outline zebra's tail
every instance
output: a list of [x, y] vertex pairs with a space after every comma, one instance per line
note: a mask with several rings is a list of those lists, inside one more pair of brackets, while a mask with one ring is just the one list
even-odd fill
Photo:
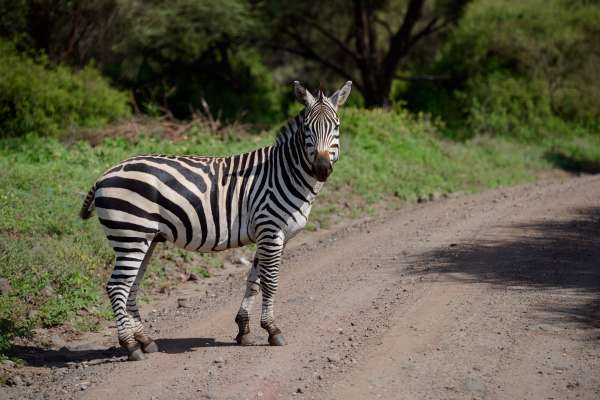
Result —
[[94, 201], [96, 189], [97, 189], [96, 185], [94, 185], [90, 190], [87, 195], [83, 203], [79, 213], [80, 217], [81, 218], [85, 220], [86, 219], [90, 218], [92, 214], [95, 207]]

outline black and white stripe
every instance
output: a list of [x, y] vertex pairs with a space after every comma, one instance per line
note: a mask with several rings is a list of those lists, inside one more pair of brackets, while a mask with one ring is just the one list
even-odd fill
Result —
[[284, 244], [306, 224], [314, 199], [339, 157], [339, 120], [337, 109], [349, 96], [351, 85], [350, 81], [328, 99], [321, 91], [316, 98], [296, 82], [294, 92], [306, 108], [283, 127], [275, 145], [228, 157], [215, 157], [148, 155], [130, 158], [110, 169], [97, 181], [87, 196], [80, 213], [82, 218], [89, 218], [94, 208], [116, 255], [115, 269], [107, 285], [107, 289], [117, 321], [119, 340], [130, 351], [130, 358], [137, 359], [141, 350], [151, 350], [153, 341], [144, 333], [136, 303], [136, 294], [153, 247], [157, 242], [168, 240], [185, 249], [203, 252], [211, 252], [256, 243], [257, 247], [254, 263], [249, 275], [247, 291], [236, 319], [240, 328], [239, 343], [245, 342], [248, 331], [249, 309], [255, 296], [262, 288], [263, 298], [261, 325], [269, 332], [271, 344], [282, 344], [282, 339], [273, 318], [273, 297], [277, 289], [279, 265]]

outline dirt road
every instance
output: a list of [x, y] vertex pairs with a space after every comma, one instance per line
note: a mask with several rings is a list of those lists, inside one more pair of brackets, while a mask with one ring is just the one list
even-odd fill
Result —
[[239, 347], [232, 341], [237, 329], [233, 320], [243, 292], [243, 270], [217, 279], [209, 285], [186, 287], [187, 307], [177, 308], [175, 297], [165, 305], [150, 305], [146, 314], [162, 351], [141, 362], [123, 362], [121, 349], [104, 349], [117, 343], [112, 329], [100, 334], [102, 341], [27, 356], [33, 376], [29, 386], [1, 387], [0, 398], [165, 399], [433, 399], [600, 399], [600, 177], [592, 176], [536, 184], [408, 206], [337, 231], [303, 235], [287, 250], [274, 312], [289, 345], [277, 348], [266, 346], [266, 336], [258, 324], [258, 306], [252, 328], [257, 346]]

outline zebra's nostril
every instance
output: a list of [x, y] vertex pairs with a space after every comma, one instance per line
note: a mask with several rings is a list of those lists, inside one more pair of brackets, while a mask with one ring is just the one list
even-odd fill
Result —
[[320, 181], [322, 182], [326, 181], [332, 170], [332, 166], [330, 158], [328, 152], [320, 152], [317, 156], [314, 162], [313, 167], [314, 176]]

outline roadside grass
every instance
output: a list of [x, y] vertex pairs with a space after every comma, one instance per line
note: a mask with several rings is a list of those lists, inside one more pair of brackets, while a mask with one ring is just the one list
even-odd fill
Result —
[[[96, 220], [82, 221], [78, 218], [79, 207], [87, 191], [99, 175], [114, 163], [133, 155], [149, 153], [223, 155], [241, 152], [273, 143], [275, 131], [254, 135], [232, 135], [225, 141], [213, 134], [196, 129], [185, 132], [185, 140], [174, 141], [143, 134], [134, 138], [108, 137], [95, 147], [82, 140], [67, 145], [55, 139], [31, 136], [0, 140], [0, 277], [9, 280], [10, 292], [0, 297], [0, 353], [8, 348], [15, 337], [27, 337], [36, 327], [49, 327], [68, 322], [81, 329], [94, 329], [101, 321], [111, 318], [109, 303], [104, 293], [104, 285], [112, 270], [113, 254]], [[576, 141], [567, 139], [533, 144], [525, 144], [505, 139], [481, 137], [462, 143], [443, 138], [437, 123], [423, 116], [415, 116], [403, 111], [394, 113], [349, 109], [342, 111], [341, 158], [314, 207], [309, 229], [329, 226], [334, 217], [356, 217], [368, 211], [378, 201], [413, 201], [428, 194], [479, 190], [532, 181], [538, 172], [555, 167], [559, 161], [548, 154], [560, 154], [569, 159], [584, 158], [590, 162], [600, 161], [600, 149], [598, 136], [582, 136]], [[211, 271], [222, 266], [222, 259], [211, 255], [199, 256], [168, 246], [153, 257], [143, 287], [153, 289], [175, 285], [182, 267], [204, 278], [210, 276]]]

